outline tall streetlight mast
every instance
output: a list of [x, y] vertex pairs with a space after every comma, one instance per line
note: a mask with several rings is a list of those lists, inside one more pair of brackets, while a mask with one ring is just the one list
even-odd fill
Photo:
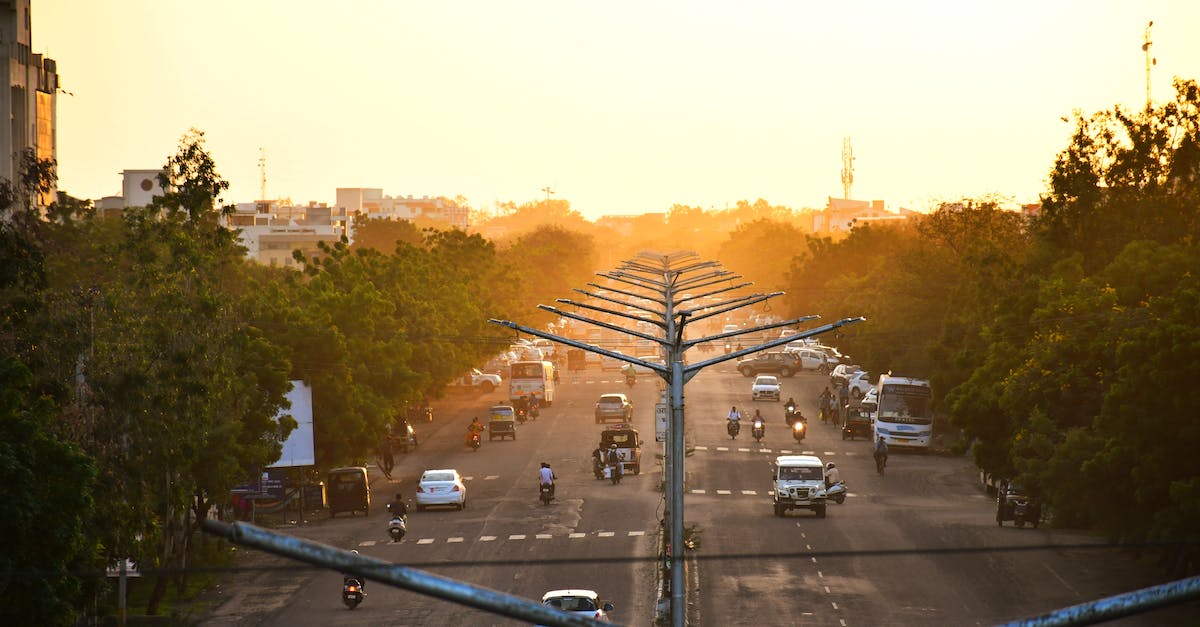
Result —
[[258, 162], [260, 173], [260, 195], [259, 200], [266, 201], [266, 167], [265, 148], [261, 147], [259, 149], [259, 157]]
[[1151, 92], [1151, 67], [1156, 64], [1156, 58], [1152, 58], [1151, 51], [1152, 43], [1150, 34], [1150, 30], [1153, 25], [1153, 21], [1149, 21], [1144, 32], [1144, 41], [1142, 48], [1145, 54], [1146, 94], [1146, 109], [1148, 110], [1152, 107]]
[[843, 137], [841, 181], [843, 186], [843, 198], [847, 200], [851, 198], [851, 189], [854, 177], [853, 174], [853, 155], [851, 141], [850, 137]]

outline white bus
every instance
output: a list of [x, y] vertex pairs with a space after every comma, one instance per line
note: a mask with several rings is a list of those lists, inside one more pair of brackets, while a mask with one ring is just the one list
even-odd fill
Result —
[[931, 391], [929, 382], [925, 380], [894, 376], [886, 374], [880, 376], [876, 388], [878, 397], [876, 410], [874, 414], [874, 436], [872, 441], [877, 441], [881, 435], [889, 446], [928, 448], [932, 437], [932, 414], [930, 410]]
[[555, 389], [554, 364], [549, 361], [520, 361], [510, 364], [510, 393], [509, 398], [514, 400], [521, 397], [527, 397], [532, 393], [537, 393], [540, 402], [543, 407], [551, 406], [556, 397]]

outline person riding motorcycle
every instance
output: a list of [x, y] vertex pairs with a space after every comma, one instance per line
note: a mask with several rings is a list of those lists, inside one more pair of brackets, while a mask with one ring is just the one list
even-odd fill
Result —
[[790, 413], [795, 411], [797, 405], [793, 397], [789, 397], [786, 402], [784, 406], [786, 412]]
[[536, 392], [532, 392], [529, 397], [528, 404], [528, 410], [531, 417], [535, 416], [539, 412], [540, 406], [540, 402]]
[[398, 516], [402, 518], [406, 518], [408, 511], [406, 503], [404, 501], [401, 493], [396, 493], [392, 502], [386, 504], [387, 510], [391, 513], [392, 517]]
[[617, 448], [617, 444], [615, 442], [610, 445], [607, 455], [607, 462], [611, 470], [612, 475], [618, 478], [623, 475], [623, 465]]
[[875, 445], [873, 455], [877, 465], [877, 467], [884, 463], [885, 466], [888, 456], [888, 447], [883, 436], [881, 435]]
[[481, 434], [485, 429], [484, 425], [480, 421], [477, 415], [467, 427], [466, 442], [466, 446], [471, 447], [473, 437], [477, 434]]
[[622, 368], [622, 372], [627, 380], [636, 380], [636, 370], [633, 364], [627, 364]]
[[826, 464], [825, 481], [826, 487], [828, 488], [841, 482], [840, 476], [840, 472], [833, 461]]
[[[365, 597], [365, 578], [349, 573], [343, 573], [343, 587], [349, 586], [351, 579], [358, 583], [360, 593]], [[352, 550], [351, 553], [356, 556], [360, 553], [356, 550]]]
[[551, 497], [553, 498], [555, 494], [555, 484], [556, 476], [547, 462], [542, 462], [539, 471], [539, 487], [541, 486], [550, 485]]
[[731, 422], [740, 420], [741, 416], [740, 412], [737, 410], [736, 406], [732, 406], [730, 411], [726, 419]]

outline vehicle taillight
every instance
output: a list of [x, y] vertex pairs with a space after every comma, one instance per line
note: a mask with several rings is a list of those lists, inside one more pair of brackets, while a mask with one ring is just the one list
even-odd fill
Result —
[[460, 488], [456, 483], [453, 487], [453, 491], [460, 491]]
[[423, 493], [424, 491], [424, 490], [423, 486], [418, 485], [417, 490], [418, 493]]

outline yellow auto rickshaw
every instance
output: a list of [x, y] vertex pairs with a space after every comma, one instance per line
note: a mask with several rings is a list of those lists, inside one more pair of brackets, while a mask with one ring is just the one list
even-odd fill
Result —
[[506, 437], [510, 438], [515, 441], [516, 437], [515, 412], [513, 407], [509, 405], [495, 405], [489, 411], [489, 420], [488, 425], [489, 441], [499, 438], [502, 440]]
[[331, 518], [339, 512], [350, 511], [353, 517], [355, 512], [362, 511], [365, 515], [369, 514], [370, 500], [370, 491], [366, 467], [345, 467], [329, 470], [326, 495]]

